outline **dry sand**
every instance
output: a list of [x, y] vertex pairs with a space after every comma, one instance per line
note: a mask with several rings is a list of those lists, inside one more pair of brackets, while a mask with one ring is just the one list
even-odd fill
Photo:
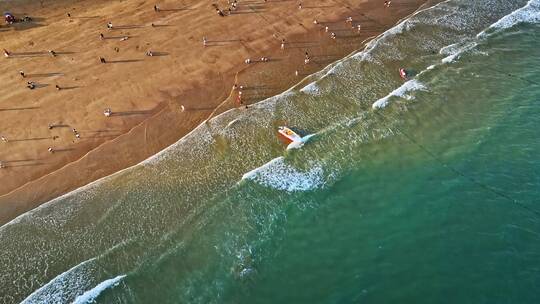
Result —
[[[362, 42], [381, 33], [416, 10], [425, 0], [393, 0], [390, 8], [385, 8], [382, 0], [304, 0], [299, 10], [299, 1], [281, 0], [239, 0], [238, 10], [234, 14], [224, 17], [217, 16], [213, 3], [225, 10], [228, 1], [191, 0], [158, 2], [161, 12], [154, 13], [152, 1], [45, 1], [41, 4], [37, 1], [14, 1], [0, 3], [0, 11], [9, 11], [18, 16], [28, 15], [34, 18], [33, 23], [0, 28], [0, 47], [14, 53], [8, 58], [1, 58], [0, 89], [0, 134], [9, 141], [0, 143], [0, 161], [7, 167], [0, 170], [0, 223], [4, 223], [18, 215], [64, 193], [139, 162], [172, 144], [208, 118], [236, 106], [236, 92], [231, 90], [234, 83], [248, 87], [243, 98], [244, 103], [253, 103], [283, 91], [302, 78], [362, 47]], [[353, 23], [363, 25], [360, 34], [344, 21], [347, 16], [353, 17]], [[264, 56], [269, 57], [271, 61], [244, 64], [246, 57], [256, 60]], [[325, 25], [338, 35], [334, 42], [324, 30]], [[26, 87], [26, 81], [37, 82], [38, 88], [31, 90]], [[312, 58], [310, 64], [304, 65], [304, 54], [307, 50]], [[114, 115], [105, 118], [103, 110], [110, 107]], [[286, 39], [285, 51], [280, 49], [281, 39]], [[29, 76], [23, 79], [18, 73], [21, 69]], [[110, 20], [115, 28], [107, 30], [106, 25]], [[47, 50], [54, 50], [59, 56], [50, 56]], [[157, 56], [144, 56], [151, 49]], [[98, 57], [105, 57], [107, 64], [100, 63]], [[202, 41], [205, 35], [209, 45], [204, 47]], [[73, 127], [80, 135], [80, 140], [74, 136]], [[99, 38], [100, 32], [105, 35], [104, 41]], [[56, 90], [55, 84], [66, 89]], [[57, 125], [52, 129], [47, 128], [49, 124]], [[47, 152], [50, 146], [56, 153]]]

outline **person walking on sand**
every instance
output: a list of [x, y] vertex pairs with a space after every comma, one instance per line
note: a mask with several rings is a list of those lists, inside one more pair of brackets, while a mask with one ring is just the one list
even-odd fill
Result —
[[5, 136], [1, 136], [0, 138], [2, 141], [7, 143], [8, 141], [8, 140]]
[[3, 52], [5, 57], [9, 57], [11, 55], [10, 52], [5, 49], [3, 49]]
[[113, 29], [112, 21], [111, 23], [110, 20], [107, 24], [107, 29], [109, 30]]
[[206, 47], [208, 42], [207, 38], [204, 36], [203, 39], [203, 46]]
[[160, 10], [159, 6], [158, 5], [154, 5], [154, 7], [153, 7], [155, 12], [159, 12]]
[[24, 71], [20, 70], [22, 71], [19, 71], [19, 73], [23, 79], [24, 78], [26, 77], [26, 73], [25, 75]]
[[299, 2], [298, 7], [300, 9], [302, 9], [302, 4], [303, 3]]
[[305, 52], [305, 58], [304, 63], [307, 64], [310, 62], [310, 57], [308, 53], [309, 52]]
[[48, 147], [48, 149], [47, 149], [49, 153], [54, 153], [55, 151], [52, 147]]
[[281, 44], [281, 49], [284, 50], [285, 48], [285, 39], [282, 39]]
[[104, 116], [109, 117], [112, 115], [112, 110], [110, 108], [106, 108], [104, 111]]
[[105, 37], [104, 37], [103, 33], [100, 33], [100, 40], [104, 40]]
[[99, 57], [100, 63], [104, 63], [102, 64], [106, 63], [106, 62], [105, 58], [101, 57]]
[[56, 57], [57, 55], [57, 54], [54, 50], [50, 50], [48, 51], [49, 53], [52, 57]]
[[336, 40], [336, 35], [333, 31], [331, 34], [331, 38], [334, 40]]
[[34, 82], [27, 82], [27, 88], [30, 88], [28, 89], [32, 90], [36, 88], [36, 86]]
[[360, 32], [361, 30], [361, 26], [359, 23], [357, 26], [357, 31]]
[[237, 103], [239, 106], [243, 104], [242, 99], [242, 91], [239, 91], [237, 97]]

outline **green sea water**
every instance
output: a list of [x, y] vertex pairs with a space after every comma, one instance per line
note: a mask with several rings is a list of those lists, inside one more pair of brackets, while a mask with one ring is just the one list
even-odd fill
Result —
[[[0, 228], [0, 301], [7, 303], [157, 303], [539, 303], [540, 299], [540, 131], [540, 1], [469, 1], [449, 0], [412, 17], [370, 44], [368, 48], [310, 77], [304, 84], [246, 110], [231, 111], [205, 124], [162, 153], [141, 164], [55, 200]], [[287, 150], [275, 137], [275, 128], [285, 123], [304, 135], [315, 134], [302, 148]], [[398, 78], [397, 68], [404, 67], [416, 75], [406, 82]]]

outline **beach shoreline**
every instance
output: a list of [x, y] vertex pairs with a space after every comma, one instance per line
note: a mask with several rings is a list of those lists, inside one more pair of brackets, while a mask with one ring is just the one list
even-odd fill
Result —
[[[245, 87], [243, 100], [244, 104], [252, 104], [285, 91], [305, 77], [314, 73], [349, 54], [364, 47], [361, 43], [382, 33], [426, 3], [420, 0], [393, 1], [391, 8], [385, 8], [382, 1], [352, 1], [342, 1], [328, 13], [324, 7], [309, 7], [309, 1], [304, 1], [303, 8], [298, 10], [293, 3], [273, 5], [272, 1], [260, 3], [262, 10], [256, 13], [265, 25], [260, 29], [255, 37], [241, 38], [239, 43], [244, 49], [228, 58], [219, 58], [224, 51], [214, 50], [223, 47], [235, 48], [239, 45], [227, 46], [232, 41], [209, 39], [213, 46], [203, 47], [201, 42], [196, 42], [197, 52], [212, 53], [210, 58], [203, 57], [201, 61], [208, 60], [202, 65], [216, 65], [218, 70], [200, 79], [189, 82], [181, 89], [174, 88], [178, 81], [176, 75], [162, 77], [158, 80], [149, 79], [147, 88], [135, 89], [131, 98], [142, 91], [145, 97], [155, 97], [150, 101], [143, 102], [142, 106], [150, 109], [146, 116], [119, 122], [126, 129], [110, 139], [100, 139], [86, 145], [70, 158], [66, 156], [48, 170], [34, 178], [23, 177], [28, 179], [0, 192], [0, 224], [6, 223], [17, 216], [61, 195], [139, 163], [161, 151], [179, 140], [209, 118], [237, 107], [236, 100], [238, 91], [230, 89], [236, 83]], [[362, 29], [358, 34], [352, 29], [346, 30], [345, 18], [349, 15], [362, 24]], [[241, 64], [246, 56], [256, 59], [266, 55], [271, 59], [268, 63]], [[292, 12], [283, 22], [270, 22], [264, 18], [264, 14], [274, 16]], [[337, 41], [332, 41], [321, 24], [326, 24], [337, 33]], [[308, 49], [313, 58], [309, 65], [304, 65], [302, 53]], [[167, 61], [156, 68], [157, 72], [148, 74], [161, 76], [161, 69], [167, 66]], [[4, 169], [1, 180], [12, 180], [14, 175], [8, 175]], [[281, 50], [279, 39], [286, 36], [285, 50]], [[298, 23], [285, 33], [286, 23]], [[164, 88], [151, 86], [152, 82], [162, 82]], [[209, 1], [199, 5], [205, 10], [211, 5]], [[321, 18], [320, 25], [311, 24], [315, 18]], [[172, 13], [168, 24], [179, 17]], [[158, 60], [172, 60], [172, 54]], [[123, 88], [116, 94], [121, 94], [132, 87]], [[111, 121], [100, 116], [106, 126]], [[224, 62], [231, 58], [236, 58], [234, 63]], [[99, 104], [92, 108], [96, 109], [103, 105]], [[223, 33], [217, 36], [227, 36]], [[236, 17], [228, 16], [223, 19]]]

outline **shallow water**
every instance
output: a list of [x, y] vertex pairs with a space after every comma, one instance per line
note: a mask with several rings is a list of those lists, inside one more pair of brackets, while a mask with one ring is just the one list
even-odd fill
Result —
[[[359, 303], [538, 303], [540, 278], [540, 206], [536, 206], [540, 190], [540, 64], [540, 1], [485, 1], [449, 0], [410, 18], [371, 43], [366, 49], [312, 76], [314, 83], [304, 88], [296, 88], [243, 111], [231, 111], [217, 117], [154, 158], [53, 201], [0, 228], [0, 287], [0, 299], [6, 303], [60, 303], [86, 300], [101, 303]], [[315, 134], [303, 148], [289, 151], [275, 138], [275, 128], [285, 123], [305, 134]], [[396, 73], [403, 66], [417, 74], [405, 84]]]

